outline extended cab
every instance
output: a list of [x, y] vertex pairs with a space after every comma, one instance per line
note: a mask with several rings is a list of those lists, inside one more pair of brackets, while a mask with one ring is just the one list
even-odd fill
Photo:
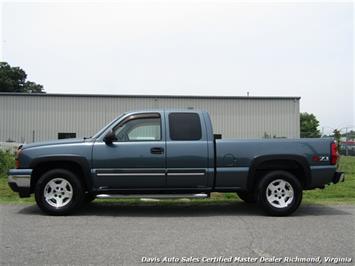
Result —
[[287, 139], [223, 140], [214, 136], [209, 114], [205, 111], [185, 110], [157, 110], [125, 113], [114, 120], [91, 138], [75, 139], [22, 145], [17, 149], [16, 162], [17, 169], [9, 170], [8, 182], [13, 191], [18, 192], [21, 198], [34, 193], [37, 204], [44, 211], [50, 214], [66, 214], [78, 208], [84, 202], [99, 198], [130, 197], [172, 198], [177, 197], [208, 197], [211, 192], [236, 192], [241, 199], [249, 203], [256, 202], [270, 215], [288, 215], [297, 209], [302, 199], [302, 191], [317, 188], [322, 188], [326, 185], [344, 180], [344, 175], [336, 170], [338, 156], [337, 147], [332, 139]]

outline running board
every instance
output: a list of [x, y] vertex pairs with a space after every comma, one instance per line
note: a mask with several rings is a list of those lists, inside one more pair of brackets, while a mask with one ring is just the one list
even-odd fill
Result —
[[198, 194], [100, 194], [96, 195], [96, 198], [103, 199], [123, 199], [125, 198], [130, 199], [134, 198], [155, 199], [171, 199], [192, 198], [208, 198], [210, 194], [200, 193]]

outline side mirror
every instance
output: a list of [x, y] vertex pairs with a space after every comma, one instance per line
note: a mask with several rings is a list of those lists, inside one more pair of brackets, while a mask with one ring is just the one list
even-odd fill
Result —
[[117, 138], [113, 131], [112, 130], [108, 132], [103, 139], [104, 142], [108, 145], [112, 144], [115, 141], [117, 141]]

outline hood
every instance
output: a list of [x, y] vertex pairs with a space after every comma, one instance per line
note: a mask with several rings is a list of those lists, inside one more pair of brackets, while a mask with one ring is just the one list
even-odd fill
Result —
[[36, 147], [47, 146], [58, 145], [69, 144], [82, 143], [90, 141], [92, 139], [65, 139], [61, 140], [57, 140], [42, 142], [37, 142], [29, 144], [24, 144], [22, 147], [22, 149], [24, 149]]

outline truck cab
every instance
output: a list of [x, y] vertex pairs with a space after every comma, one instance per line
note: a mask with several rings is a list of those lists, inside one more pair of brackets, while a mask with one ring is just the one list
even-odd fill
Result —
[[166, 189], [195, 190], [212, 190], [214, 174], [214, 161], [212, 129], [206, 131], [211, 125], [208, 113], [201, 111], [186, 112], [160, 111], [158, 112], [139, 112], [131, 113], [123, 117], [119, 122], [115, 123], [96, 139], [93, 144], [92, 157], [92, 173], [95, 189], [99, 190], [159, 190]]

